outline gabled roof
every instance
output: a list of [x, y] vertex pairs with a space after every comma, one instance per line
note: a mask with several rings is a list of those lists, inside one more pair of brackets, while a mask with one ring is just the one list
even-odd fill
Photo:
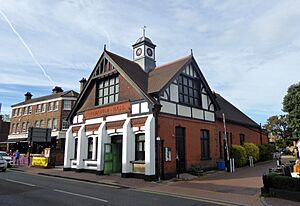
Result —
[[79, 96], [74, 106], [68, 116], [69, 120], [73, 115], [77, 108], [85, 92], [91, 83], [93, 78], [94, 73], [97, 68], [97, 66], [103, 58], [106, 58], [114, 64], [116, 70], [123, 76], [127, 79], [127, 80], [137, 91], [139, 93], [147, 100], [152, 104], [157, 104], [157, 101], [147, 93], [147, 89], [148, 83], [147, 78], [148, 80], [148, 76], [138, 64], [132, 61], [104, 49], [104, 51], [99, 59], [92, 72], [87, 82]]
[[192, 59], [191, 55], [185, 57], [169, 63], [160, 66], [149, 72], [148, 85], [148, 93], [155, 93], [161, 91], [168, 82], [170, 82], [174, 77], [183, 67], [185, 65]]
[[148, 93], [147, 92], [148, 80], [147, 82], [148, 77], [147, 73], [145, 73], [143, 69], [138, 64], [133, 61], [127, 59], [117, 55], [111, 52], [107, 51], [105, 51], [111, 58], [130, 78], [130, 79], [134, 80], [137, 85], [146, 93]]
[[222, 119], [223, 118], [222, 115], [224, 112], [226, 121], [227, 121], [240, 124], [258, 128], [260, 128], [260, 126], [254, 121], [229, 102], [219, 94], [216, 93], [215, 96], [216, 96], [216, 100], [218, 103], [220, 107], [220, 110], [215, 112], [218, 119]]
[[50, 94], [52, 95], [43, 96], [35, 98], [33, 98], [29, 100], [18, 103], [11, 106], [12, 107], [20, 106], [34, 103], [38, 102], [43, 101], [54, 99], [61, 97], [73, 97], [77, 98], [79, 95], [76, 91], [70, 90], [68, 91], [56, 93]]

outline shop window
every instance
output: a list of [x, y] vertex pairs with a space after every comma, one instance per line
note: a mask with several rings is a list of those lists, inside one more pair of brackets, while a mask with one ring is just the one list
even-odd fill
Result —
[[118, 101], [119, 93], [119, 78], [118, 76], [114, 76], [106, 79], [102, 79], [97, 82], [96, 106], [97, 105], [103, 105], [111, 103], [116, 102]]
[[88, 139], [88, 154], [87, 159], [92, 159], [93, 147], [93, 138], [91, 137], [89, 138]]
[[245, 135], [241, 133], [240, 136], [240, 145], [243, 145], [245, 141]]
[[201, 159], [209, 159], [210, 157], [210, 150], [209, 135], [209, 131], [207, 130], [200, 130], [201, 136]]
[[136, 135], [135, 148], [135, 159], [138, 160], [144, 161], [145, 159], [145, 134], [138, 134]]
[[77, 152], [78, 142], [78, 138], [75, 138], [75, 140], [74, 147], [75, 145], [74, 152], [74, 159], [77, 159]]
[[64, 100], [63, 103], [63, 110], [71, 110], [72, 106], [72, 101], [68, 100]]
[[183, 74], [181, 75], [180, 75], [178, 79], [179, 93], [179, 102], [182, 103], [192, 105], [198, 107], [202, 106], [201, 105], [200, 94], [200, 89], [199, 85], [200, 80], [197, 78], [191, 77]]

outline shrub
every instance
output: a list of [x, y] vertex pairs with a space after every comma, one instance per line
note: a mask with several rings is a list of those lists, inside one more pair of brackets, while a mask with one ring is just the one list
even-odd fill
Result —
[[250, 143], [244, 143], [242, 146], [245, 148], [247, 157], [248, 159], [249, 155], [250, 157], [251, 155], [256, 163], [259, 159], [259, 150], [258, 146], [254, 145], [256, 144]]
[[199, 164], [195, 165], [192, 165], [190, 169], [190, 173], [194, 175], [199, 176], [203, 174], [203, 170], [201, 166], [202, 165], [197, 165]]
[[300, 178], [294, 178], [286, 176], [283, 176], [272, 173], [269, 173], [264, 180], [264, 186], [270, 188], [280, 189], [290, 191], [295, 191], [300, 192]]
[[273, 159], [273, 154], [271, 153], [274, 153], [276, 149], [275, 145], [271, 144], [259, 144], [261, 145], [257, 145], [259, 149], [260, 159], [259, 157], [260, 161], [264, 161]]
[[235, 164], [237, 167], [241, 167], [245, 165], [246, 165], [247, 161], [247, 154], [245, 148], [239, 145], [232, 145], [231, 152], [232, 156], [235, 160]]

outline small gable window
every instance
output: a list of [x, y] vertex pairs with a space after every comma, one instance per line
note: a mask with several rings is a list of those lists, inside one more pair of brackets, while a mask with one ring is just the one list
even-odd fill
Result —
[[119, 98], [119, 77], [117, 76], [111, 76], [111, 77], [104, 79], [99, 80], [97, 83], [97, 90], [96, 101], [96, 105], [103, 105], [115, 102], [117, 102]]

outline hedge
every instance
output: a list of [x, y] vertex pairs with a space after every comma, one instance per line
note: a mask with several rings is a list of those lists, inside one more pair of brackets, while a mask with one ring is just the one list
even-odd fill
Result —
[[260, 153], [258, 146], [254, 145], [256, 144], [250, 143], [244, 143], [242, 146], [245, 148], [247, 157], [248, 159], [250, 155], [251, 156], [252, 156], [255, 162], [257, 162], [259, 159], [259, 151]]
[[271, 153], [274, 153], [276, 149], [275, 145], [273, 144], [261, 144], [257, 145], [259, 149], [260, 158], [259, 159], [260, 161], [264, 161], [273, 159], [273, 154]]
[[263, 178], [264, 187], [268, 189], [271, 188], [279, 189], [283, 190], [300, 192], [300, 178], [293, 178], [291, 177], [278, 175], [273, 173], [269, 173], [264, 177]]
[[241, 167], [246, 165], [247, 163], [247, 154], [245, 148], [239, 145], [232, 145], [231, 152], [232, 156], [235, 160], [235, 164], [237, 167]]

